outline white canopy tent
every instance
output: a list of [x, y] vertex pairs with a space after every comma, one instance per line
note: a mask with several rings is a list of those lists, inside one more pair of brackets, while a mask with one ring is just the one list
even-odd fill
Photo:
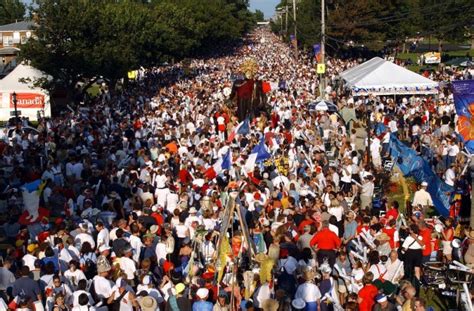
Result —
[[48, 92], [41, 88], [34, 86], [35, 81], [42, 78], [50, 78], [45, 73], [27, 65], [19, 64], [15, 69], [0, 81], [0, 121], [6, 121], [14, 116], [14, 108], [13, 93], [16, 93], [17, 103], [17, 108], [19, 116], [27, 117], [32, 121], [38, 120], [38, 113], [42, 116], [51, 117], [51, 111], [50, 100]]
[[339, 75], [346, 82], [346, 86], [350, 88], [355, 96], [365, 96], [370, 94], [377, 95], [393, 95], [416, 94], [424, 95], [425, 94], [438, 94], [438, 83], [402, 67], [378, 57], [376, 57], [370, 60], [343, 72]]

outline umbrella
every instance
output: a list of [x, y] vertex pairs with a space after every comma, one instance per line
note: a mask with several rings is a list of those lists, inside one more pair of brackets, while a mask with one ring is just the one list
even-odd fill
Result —
[[338, 107], [333, 103], [328, 101], [322, 100], [315, 105], [314, 104], [314, 103], [309, 107], [313, 106], [315, 111], [327, 111], [332, 113], [338, 111]]
[[274, 186], [275, 187], [282, 186], [280, 185], [287, 186], [289, 183], [289, 179], [287, 177], [280, 175], [271, 180]]

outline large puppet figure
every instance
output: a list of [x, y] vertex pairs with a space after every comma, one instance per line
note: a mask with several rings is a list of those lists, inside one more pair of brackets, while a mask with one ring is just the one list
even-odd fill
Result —
[[258, 65], [254, 59], [248, 59], [241, 65], [240, 70], [246, 78], [234, 81], [231, 97], [231, 99], [236, 101], [237, 107], [237, 116], [240, 122], [248, 118], [252, 119], [260, 111], [264, 110], [266, 99], [265, 95], [262, 89], [262, 81], [256, 80], [255, 76], [258, 70]]

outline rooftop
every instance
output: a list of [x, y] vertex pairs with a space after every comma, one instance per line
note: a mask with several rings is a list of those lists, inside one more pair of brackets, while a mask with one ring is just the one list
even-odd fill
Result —
[[21, 22], [9, 23], [11, 24], [1, 25], [0, 28], [0, 32], [20, 31], [23, 31], [30, 30], [34, 24], [34, 22], [30, 21], [19, 21]]

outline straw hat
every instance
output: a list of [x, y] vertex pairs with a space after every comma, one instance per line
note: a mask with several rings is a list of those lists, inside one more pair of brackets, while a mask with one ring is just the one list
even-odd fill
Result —
[[139, 304], [141, 308], [142, 311], [153, 311], [157, 310], [157, 302], [153, 297], [149, 296], [142, 297], [144, 298], [139, 299]]
[[381, 241], [390, 241], [390, 237], [385, 233], [382, 233], [376, 237], [376, 240]]
[[316, 275], [316, 274], [313, 270], [310, 269], [305, 271], [304, 270], [303, 277], [306, 281], [311, 281], [315, 279]]
[[262, 307], [263, 311], [277, 311], [279, 307], [279, 304], [277, 300], [273, 299], [268, 299], [264, 301], [263, 300]]

